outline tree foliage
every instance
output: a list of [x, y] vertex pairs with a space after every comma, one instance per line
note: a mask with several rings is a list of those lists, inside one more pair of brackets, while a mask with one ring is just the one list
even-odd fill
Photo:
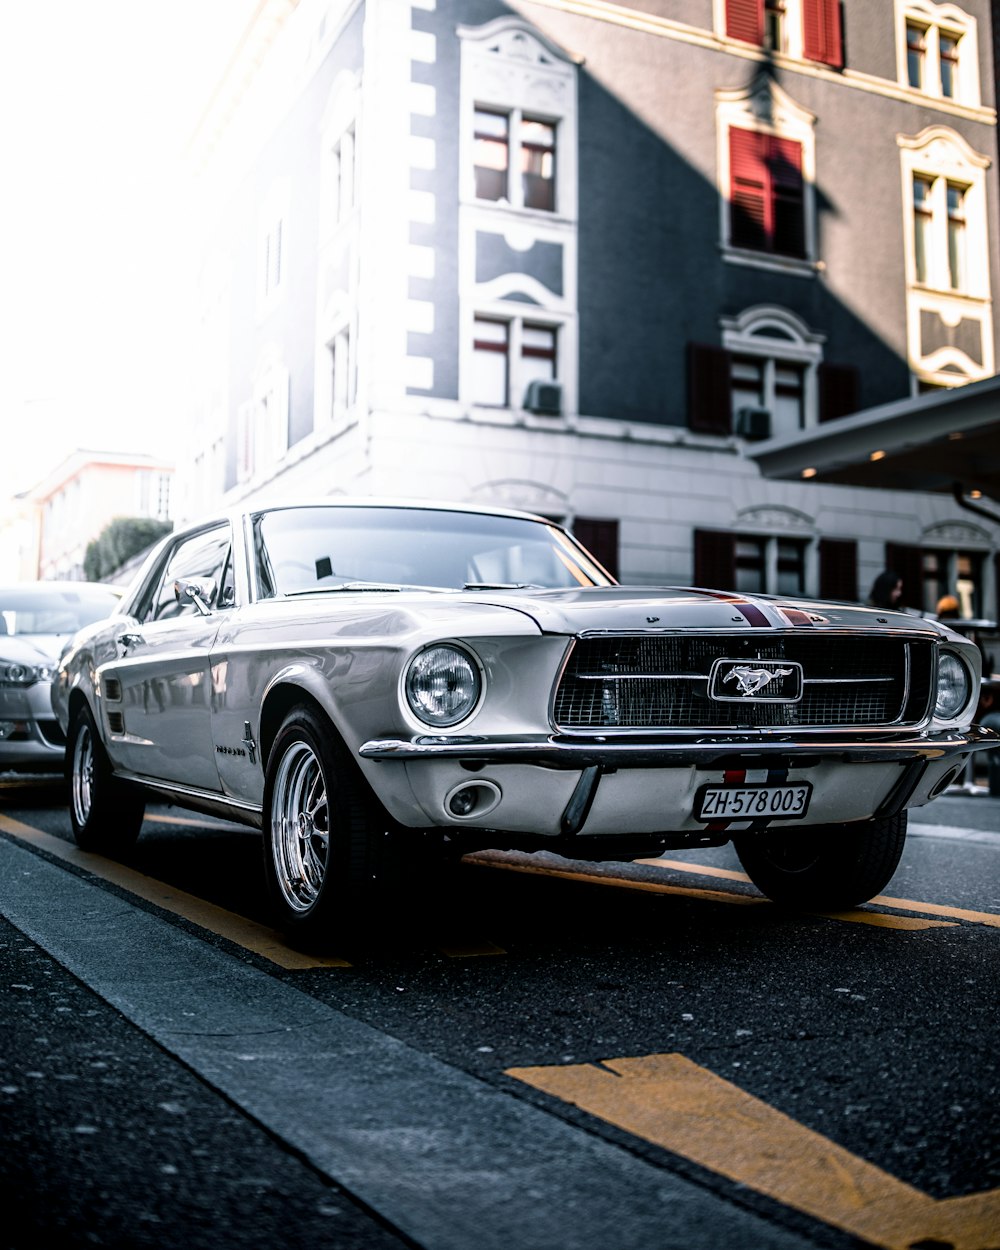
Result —
[[97, 537], [87, 545], [83, 563], [84, 573], [88, 580], [97, 581], [110, 579], [129, 560], [149, 547], [173, 528], [171, 522], [144, 517], [119, 517], [112, 520]]

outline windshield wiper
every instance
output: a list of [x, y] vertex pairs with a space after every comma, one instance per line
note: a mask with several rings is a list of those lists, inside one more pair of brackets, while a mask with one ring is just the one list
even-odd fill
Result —
[[316, 585], [311, 587], [285, 592], [285, 597], [294, 597], [315, 594], [349, 592], [398, 592], [403, 589], [402, 585], [359, 581], [352, 581], [334, 585], [324, 586]]
[[321, 585], [285, 592], [284, 598], [316, 594], [348, 592], [399, 592], [408, 590], [435, 593], [441, 593], [448, 588], [413, 584], [385, 583], [361, 581], [352, 581], [326, 586]]
[[540, 585], [532, 583], [475, 582], [474, 582], [464, 584], [463, 589], [477, 591], [484, 590], [488, 591], [503, 590], [544, 589]]

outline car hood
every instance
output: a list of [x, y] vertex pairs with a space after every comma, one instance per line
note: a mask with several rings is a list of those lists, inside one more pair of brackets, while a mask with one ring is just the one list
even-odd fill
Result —
[[60, 635], [2, 635], [0, 639], [0, 658], [3, 662], [34, 665], [55, 663], [58, 659], [66, 638]]
[[891, 627], [939, 636], [944, 632], [935, 622], [908, 614], [848, 604], [772, 597], [678, 587], [626, 587], [619, 586], [555, 591], [518, 591], [482, 594], [482, 601], [517, 610], [532, 618], [543, 632], [577, 634], [590, 631], [627, 633], [684, 629], [744, 631], [751, 629], [819, 628], [864, 629]]

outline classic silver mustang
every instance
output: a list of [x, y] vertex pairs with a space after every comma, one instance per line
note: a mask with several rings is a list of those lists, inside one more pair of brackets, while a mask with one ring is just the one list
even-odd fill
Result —
[[261, 828], [267, 882], [279, 922], [305, 936], [325, 936], [362, 913], [430, 855], [481, 848], [549, 849], [577, 859], [630, 859], [676, 848], [734, 843], [749, 876], [772, 899], [804, 907], [841, 907], [869, 899], [889, 882], [903, 848], [908, 808], [929, 802], [957, 777], [972, 752], [997, 740], [971, 723], [981, 680], [978, 648], [934, 621], [868, 608], [695, 588], [621, 587], [564, 529], [542, 518], [497, 509], [407, 502], [324, 500], [230, 514], [173, 534], [155, 549], [111, 618], [79, 633], [59, 664], [52, 704], [67, 735], [72, 825], [81, 847], [120, 854], [136, 840], [148, 796]]

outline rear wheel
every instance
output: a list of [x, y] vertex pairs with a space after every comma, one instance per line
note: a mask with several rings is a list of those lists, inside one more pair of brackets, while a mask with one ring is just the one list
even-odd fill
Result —
[[868, 901], [885, 887], [896, 870], [905, 841], [908, 815], [904, 811], [892, 817], [817, 828], [774, 829], [733, 839], [741, 864], [755, 885], [774, 901], [800, 908], [841, 909]]
[[71, 722], [67, 741], [66, 764], [70, 793], [70, 815], [75, 840], [82, 849], [115, 856], [126, 853], [136, 843], [143, 820], [145, 803], [141, 792], [115, 777], [89, 707], [81, 705]]
[[356, 933], [377, 919], [378, 905], [399, 885], [402, 873], [399, 829], [378, 802], [327, 720], [312, 708], [303, 706], [293, 709], [285, 719], [270, 752], [264, 792], [264, 868], [269, 897], [283, 928], [311, 940]]

